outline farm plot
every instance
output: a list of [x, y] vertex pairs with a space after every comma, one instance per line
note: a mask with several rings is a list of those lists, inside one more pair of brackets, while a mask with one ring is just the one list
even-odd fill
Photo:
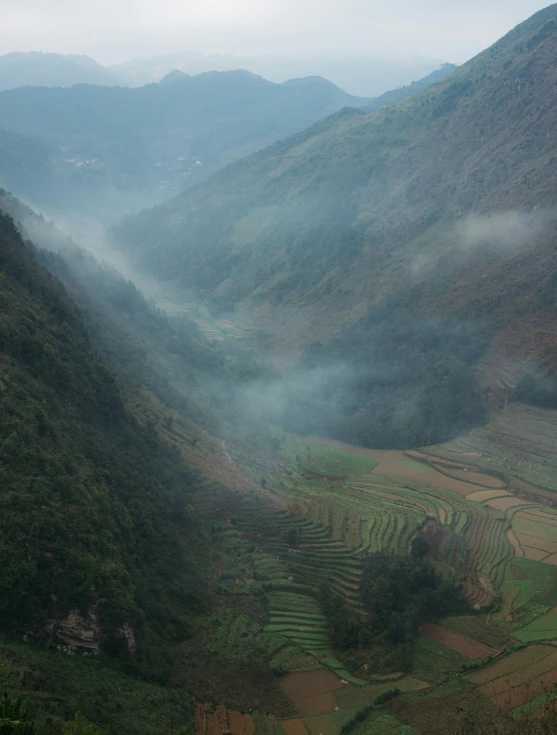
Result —
[[500, 679], [504, 681], [518, 671], [526, 670], [530, 667], [539, 665], [541, 661], [549, 661], [547, 669], [552, 668], [553, 665], [551, 657], [554, 657], [557, 653], [556, 649], [552, 646], [546, 645], [533, 645], [511, 653], [479, 669], [466, 674], [465, 678], [472, 683], [481, 686]]
[[335, 711], [337, 704], [335, 691], [343, 686], [335, 675], [328, 671], [323, 669], [315, 671], [292, 673], [280, 678], [280, 689], [293, 701], [296, 708], [302, 716], [311, 716]]
[[556, 522], [552, 516], [536, 512], [536, 508], [529, 507], [526, 511], [516, 512], [512, 519], [513, 530], [524, 549], [525, 557], [539, 561], [544, 561], [548, 564], [554, 564], [556, 557], [552, 556], [557, 553], [557, 527]]
[[197, 703], [195, 710], [195, 721], [198, 728], [197, 732], [201, 735], [217, 735], [227, 730], [233, 735], [256, 735], [256, 726], [254, 721], [250, 715], [233, 710], [228, 710], [222, 705], [215, 707], [209, 704], [203, 704]]
[[452, 650], [477, 661], [481, 661], [492, 655], [496, 655], [498, 651], [458, 634], [452, 632], [445, 629], [440, 626], [431, 624], [424, 624], [420, 630], [422, 635]]
[[555, 607], [544, 614], [536, 618], [530, 623], [522, 628], [513, 635], [521, 641], [528, 642], [539, 640], [557, 639], [557, 608]]
[[482, 691], [501, 709], [510, 710], [534, 699], [552, 687], [557, 680], [557, 672], [556, 657], [552, 655], [526, 667], [516, 671], [504, 678], [499, 678], [489, 682], [481, 687]]
[[462, 671], [463, 665], [472, 665], [472, 659], [440, 644], [433, 640], [421, 635], [417, 640], [414, 647], [414, 662], [412, 672], [412, 677], [434, 684], [440, 684], [450, 677]]

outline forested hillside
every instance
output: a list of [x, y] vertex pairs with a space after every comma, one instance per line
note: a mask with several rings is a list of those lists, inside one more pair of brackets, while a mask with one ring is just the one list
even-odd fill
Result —
[[[348, 420], [381, 404], [390, 413], [412, 414], [416, 405], [445, 406], [444, 415], [403, 440], [401, 429], [393, 430], [403, 444], [447, 436], [441, 425], [463, 426], [461, 411], [469, 412], [479, 394], [489, 405], [505, 398], [499, 387], [508, 364], [531, 357], [510, 383], [509, 390], [541, 359], [557, 368], [554, 326], [555, 214], [557, 144], [555, 138], [557, 5], [541, 11], [446, 79], [404, 102], [372, 114], [347, 109], [290, 139], [232, 165], [199, 186], [125, 223], [116, 232], [120, 246], [138, 265], [214, 304], [222, 312], [251, 310], [265, 316], [266, 350], [285, 362], [316, 352], [348, 362], [350, 381], [334, 376], [336, 394], [358, 396], [347, 405]], [[409, 350], [419, 362], [425, 354], [428, 367], [404, 375], [402, 353]], [[447, 380], [464, 387], [456, 405], [449, 406], [440, 397]], [[448, 347], [459, 329], [467, 335], [458, 351]]]
[[[0, 340], [2, 349], [0, 458], [3, 480], [1, 524], [2, 545], [0, 627], [3, 633], [24, 634], [34, 640], [98, 649], [114, 654], [136, 651], [136, 661], [157, 669], [157, 650], [168, 640], [188, 636], [187, 617], [203, 605], [205, 583], [190, 553], [198, 536], [187, 509], [188, 496], [197, 482], [175, 453], [159, 442], [152, 428], [142, 427], [125, 408], [114, 375], [91, 344], [79, 313], [58, 281], [41, 268], [32, 249], [24, 244], [9, 218], [2, 214], [0, 235], [2, 314]], [[81, 626], [85, 632], [83, 641], [76, 632]]]
[[[183, 75], [174, 81], [134, 88], [80, 84], [70, 88], [29, 86], [0, 92], [0, 182], [5, 188], [37, 205], [68, 216], [73, 212], [85, 213], [96, 218], [115, 217], [164, 199], [228, 163], [302, 129], [347, 105], [357, 106], [367, 101], [347, 94], [326, 80], [316, 77], [275, 84], [244, 71], [206, 73], [192, 77]], [[30, 146], [21, 160], [12, 146], [21, 138], [28, 139], [38, 152], [32, 155]]]

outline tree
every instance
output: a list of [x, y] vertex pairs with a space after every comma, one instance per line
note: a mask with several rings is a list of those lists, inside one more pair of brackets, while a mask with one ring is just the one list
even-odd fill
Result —
[[10, 735], [14, 734], [21, 735], [35, 735], [36, 731], [34, 724], [29, 720], [27, 715], [23, 709], [23, 702], [21, 696], [13, 701], [6, 691], [0, 700], [0, 735]]
[[428, 555], [430, 550], [429, 543], [427, 539], [424, 535], [420, 533], [413, 538], [411, 545], [411, 552], [414, 557], [420, 558], [424, 557]]
[[91, 723], [79, 712], [74, 715], [74, 719], [66, 723], [63, 731], [63, 735], [101, 735], [101, 731], [96, 726]]

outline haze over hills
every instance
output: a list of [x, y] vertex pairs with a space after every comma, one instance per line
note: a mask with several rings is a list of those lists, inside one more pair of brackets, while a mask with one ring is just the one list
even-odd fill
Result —
[[438, 59], [413, 56], [404, 57], [370, 52], [337, 58], [333, 55], [326, 57], [279, 55], [260, 56], [256, 55], [246, 56], [230, 54], [206, 54], [194, 51], [187, 51], [182, 53], [167, 54], [135, 59], [110, 66], [108, 70], [129, 86], [139, 86], [158, 81], [175, 69], [192, 75], [215, 70], [224, 71], [238, 69], [244, 69], [278, 83], [300, 76], [322, 76], [354, 95], [364, 97], [375, 97], [391, 89], [406, 85], [429, 74], [440, 67], [442, 61]]
[[[353, 98], [319, 75], [274, 84], [243, 70], [189, 75], [175, 69], [158, 83], [132, 89], [106, 86], [26, 87], [0, 92], [0, 173], [65, 216], [80, 215], [80, 241], [0, 188], [0, 692], [0, 732], [10, 735], [340, 735], [557, 734], [557, 545], [557, 208], [557, 5], [551, 5], [459, 69], [444, 66], [423, 80], [372, 99]], [[82, 213], [105, 218], [184, 178], [196, 185], [106, 232]]]
[[163, 198], [200, 179], [221, 166], [305, 127], [320, 118], [345, 106], [359, 106], [366, 101], [348, 95], [331, 83], [319, 78], [296, 80], [277, 85], [244, 71], [207, 73], [192, 77], [183, 76], [172, 83], [154, 84], [137, 89], [80, 85], [69, 88], [24, 87], [0, 93], [0, 127], [4, 140], [0, 153], [4, 158], [0, 173], [3, 185], [40, 206], [66, 214], [74, 210], [101, 217], [105, 214], [111, 217]]
[[[269, 313], [268, 349], [279, 358], [299, 359], [313, 345], [314, 359], [348, 354], [364, 373], [369, 357], [362, 345], [385, 339], [407, 323], [431, 319], [438, 340], [447, 338], [439, 317], [457, 319], [468, 332], [468, 369], [478, 360], [488, 343], [503, 363], [527, 356], [533, 361], [525, 370], [535, 367], [538, 359], [557, 368], [554, 325], [555, 203], [555, 78], [557, 5], [538, 13], [445, 80], [402, 103], [371, 115], [349, 109], [222, 171], [199, 186], [119, 227], [119, 243], [135, 264], [215, 304], [219, 309]], [[356, 406], [379, 389], [370, 376], [368, 387], [355, 389]], [[497, 368], [484, 388], [495, 389]]]
[[89, 56], [36, 52], [11, 52], [0, 56], [0, 91], [23, 86], [46, 86], [69, 87], [76, 84], [118, 85], [118, 79], [112, 72], [104, 67]]

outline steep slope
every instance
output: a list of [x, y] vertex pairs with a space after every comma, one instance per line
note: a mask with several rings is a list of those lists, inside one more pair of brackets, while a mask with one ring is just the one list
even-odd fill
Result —
[[105, 650], [112, 654], [135, 650], [137, 663], [149, 663], [155, 677], [157, 665], [152, 663], [153, 646], [188, 635], [187, 617], [200, 608], [203, 593], [202, 577], [189, 554], [198, 537], [186, 509], [187, 499], [196, 482], [175, 453], [160, 443], [152, 429], [144, 428], [125, 410], [115, 377], [91, 345], [79, 313], [58, 282], [38, 265], [32, 250], [22, 242], [10, 219], [2, 215], [0, 226], [2, 317], [0, 323], [2, 424], [0, 441], [2, 546], [0, 624], [2, 632], [27, 636], [72, 649]]
[[405, 100], [432, 85], [443, 80], [451, 74], [457, 69], [457, 65], [453, 64], [445, 63], [438, 69], [418, 81], [414, 81], [410, 84], [387, 92], [373, 99], [370, 103], [365, 106], [366, 111], [376, 111], [385, 106], [395, 104]]
[[32, 52], [12, 52], [0, 56], [0, 90], [5, 90], [25, 86], [69, 87], [75, 84], [86, 84], [113, 85], [118, 83], [114, 74], [88, 56], [69, 55], [52, 53]]
[[97, 217], [119, 215], [159, 201], [204, 177], [221, 166], [306, 127], [319, 119], [348, 105], [359, 105], [366, 101], [351, 96], [321, 78], [314, 78], [278, 85], [243, 71], [221, 73], [213, 72], [191, 77], [183, 75], [171, 83], [155, 84], [133, 89], [117, 87], [80, 85], [69, 88], [24, 87], [0, 93], [0, 130], [36, 141], [48, 154], [48, 167], [23, 181], [14, 164], [0, 169], [0, 181], [4, 187], [38, 206], [56, 210], [67, 216], [73, 209]]
[[347, 110], [290, 139], [231, 166], [198, 187], [125, 223], [117, 232], [122, 248], [139, 263], [173, 282], [227, 306], [268, 304], [284, 323], [274, 338], [279, 346], [286, 337], [296, 346], [327, 338], [331, 330], [355, 319], [372, 306], [401, 299], [424, 312], [480, 314], [503, 328], [530, 303], [542, 310], [551, 306], [554, 227], [551, 212], [555, 200], [557, 145], [554, 134], [556, 107], [555, 61], [557, 30], [557, 6], [552, 6], [536, 15], [439, 84], [401, 104], [373, 114]]
[[554, 273], [557, 264], [554, 204], [557, 186], [556, 95], [557, 5], [541, 11], [445, 80], [401, 104], [370, 114], [347, 109], [292, 138], [231, 166], [198, 187], [124, 224], [116, 232], [121, 247], [138, 265], [226, 311], [254, 312], [264, 318], [265, 342], [261, 347], [284, 365], [298, 364], [307, 372], [284, 397], [291, 426], [381, 446], [407, 446], [442, 439], [480, 419], [479, 396], [492, 408], [502, 405], [527, 372], [544, 373], [549, 365], [557, 369]]

